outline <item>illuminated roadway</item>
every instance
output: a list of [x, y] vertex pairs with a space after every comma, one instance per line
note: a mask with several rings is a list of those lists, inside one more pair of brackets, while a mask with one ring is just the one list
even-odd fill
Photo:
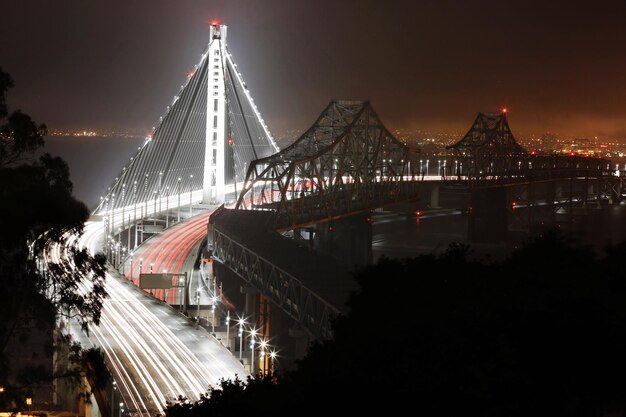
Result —
[[[106, 361], [123, 396], [125, 410], [128, 414], [136, 416], [152, 416], [163, 413], [166, 401], [171, 401], [181, 395], [194, 401], [211, 386], [218, 384], [221, 378], [247, 377], [248, 373], [235, 357], [201, 327], [196, 329], [188, 319], [133, 285], [110, 267], [106, 275], [106, 289], [110, 297], [104, 301], [100, 326], [90, 326], [90, 335], [74, 332], [74, 337], [85, 346], [93, 345], [102, 348], [106, 355]], [[68, 245], [76, 244], [88, 248], [93, 254], [101, 247], [103, 239], [103, 227], [101, 221], [89, 221], [85, 226], [84, 236], [78, 241], [71, 235], [67, 240]], [[63, 257], [63, 248], [56, 246], [49, 250], [48, 255], [54, 261]]]
[[[193, 266], [199, 245], [207, 233], [207, 222], [212, 211], [206, 211], [171, 227], [160, 234], [153, 237], [136, 249], [133, 258], [131, 267], [129, 259], [124, 267], [126, 278], [130, 279], [132, 270], [133, 281], [138, 287], [139, 283], [140, 268], [145, 274], [151, 270], [155, 273], [164, 272], [175, 274], [180, 274], [187, 272], [192, 278]], [[170, 304], [180, 304], [180, 291], [169, 290], [166, 301]], [[198, 285], [197, 280], [192, 280], [189, 293], [194, 294]], [[155, 298], [163, 299], [163, 290], [155, 290]], [[201, 283], [205, 291], [200, 293], [208, 298], [206, 283]]]

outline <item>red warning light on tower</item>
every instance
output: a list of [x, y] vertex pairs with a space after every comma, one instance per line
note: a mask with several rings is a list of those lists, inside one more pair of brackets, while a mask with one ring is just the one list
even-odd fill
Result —
[[219, 25], [219, 21], [215, 19], [214, 18], [211, 22], [211, 26], [216, 27]]
[[233, 145], [234, 143], [234, 141], [232, 137], [229, 137], [227, 143], [228, 141], [228, 145]]
[[504, 107], [501, 109], [501, 111], [504, 115], [505, 114], [508, 112], [508, 108]]

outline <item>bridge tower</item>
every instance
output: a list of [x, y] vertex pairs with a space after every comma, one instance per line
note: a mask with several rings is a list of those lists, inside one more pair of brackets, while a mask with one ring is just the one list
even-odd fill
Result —
[[220, 204], [236, 196], [238, 183], [242, 183], [251, 161], [275, 154], [279, 149], [269, 131], [258, 110], [226, 44], [227, 26], [215, 23], [211, 25], [208, 47], [193, 71], [188, 74], [186, 81], [144, 144], [122, 170], [108, 189], [95, 213], [113, 212], [123, 212], [127, 224], [131, 223], [127, 216], [132, 212], [132, 221], [184, 205], [191, 206], [197, 203]]
[[206, 141], [204, 160], [203, 187], [203, 202], [208, 203], [219, 201], [223, 202], [225, 198], [226, 177], [225, 172], [225, 156], [227, 123], [226, 85], [225, 87], [224, 63], [227, 28], [224, 24], [220, 26], [213, 24], [211, 26], [210, 41], [208, 49], [209, 70], [207, 74], [207, 98]]

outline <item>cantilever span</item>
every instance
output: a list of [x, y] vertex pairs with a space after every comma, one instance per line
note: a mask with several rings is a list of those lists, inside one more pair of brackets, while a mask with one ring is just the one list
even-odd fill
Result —
[[455, 166], [444, 166], [441, 173], [442, 177], [463, 178], [467, 180], [470, 186], [492, 186], [497, 183], [514, 183], [581, 176], [606, 176], [607, 160], [574, 155], [545, 154], [541, 155], [534, 152], [528, 152], [517, 143], [509, 126], [506, 115], [506, 110], [499, 113], [479, 113], [468, 132], [456, 143], [446, 148], [453, 151], [457, 160]]
[[125, 207], [129, 209], [144, 205], [147, 213], [154, 202], [169, 199], [189, 202], [222, 203], [234, 190], [236, 181], [241, 182], [250, 161], [268, 156], [279, 150], [256, 106], [226, 44], [226, 25], [213, 25], [211, 29], [211, 36], [207, 49], [181, 89], [152, 133], [115, 179], [95, 212], [100, 213]]
[[479, 113], [466, 135], [456, 143], [446, 148], [454, 151], [455, 155], [466, 162], [465, 167], [467, 176], [471, 177], [493, 172], [500, 172], [509, 167], [522, 156], [528, 154], [516, 141], [509, 126], [506, 116], [506, 111], [498, 113]]
[[346, 100], [334, 100], [327, 106], [313, 125], [294, 143], [277, 154], [252, 161], [246, 175], [245, 181], [237, 203], [238, 209], [276, 210], [279, 224], [286, 227], [374, 207], [394, 201], [400, 192], [398, 185], [408, 173], [408, 147], [395, 138], [386, 128], [368, 101]]

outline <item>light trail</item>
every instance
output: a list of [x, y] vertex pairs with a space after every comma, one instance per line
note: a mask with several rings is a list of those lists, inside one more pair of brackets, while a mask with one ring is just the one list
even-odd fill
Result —
[[[137, 286], [140, 272], [149, 272], [151, 264], [153, 273], [165, 271], [169, 273], [178, 274], [183, 272], [183, 264], [190, 253], [206, 235], [208, 218], [212, 212], [207, 212], [195, 216], [184, 222], [173, 226], [161, 235], [156, 236], [144, 244], [140, 256], [134, 255], [131, 267], [127, 269], [126, 278], [131, 279]], [[171, 304], [175, 304], [177, 295], [176, 291], [169, 291], [167, 301]], [[162, 299], [164, 290], [155, 290], [155, 297]]]
[[[105, 351], [106, 363], [113, 374], [130, 415], [144, 417], [162, 414], [168, 400], [172, 401], [180, 395], [194, 401], [211, 386], [216, 386], [221, 378], [228, 379], [239, 375], [245, 378], [249, 374], [232, 354], [202, 328], [195, 329], [187, 318], [183, 317], [166, 305], [156, 300], [124, 279], [115, 271], [111, 269], [106, 272], [106, 287], [109, 297], [104, 303], [100, 326], [90, 326], [90, 341]], [[67, 236], [65, 246], [51, 245], [44, 256], [47, 262], [58, 262], [67, 255], [67, 247], [73, 245], [86, 248], [93, 254], [103, 242], [103, 227], [99, 221], [91, 221], [86, 224], [82, 237]], [[187, 238], [187, 243], [174, 245], [186, 255], [192, 249], [188, 247], [200, 237], [202, 229], [206, 230], [207, 214], [195, 219], [188, 225], [181, 224], [177, 237], [193, 232], [193, 238]], [[162, 247], [159, 253], [164, 259], [159, 260], [173, 265], [177, 258], [182, 266], [181, 256], [174, 257], [161, 253], [166, 247]], [[86, 335], [73, 334], [79, 339], [87, 339]], [[83, 285], [80, 291], [90, 291], [87, 286]]]

